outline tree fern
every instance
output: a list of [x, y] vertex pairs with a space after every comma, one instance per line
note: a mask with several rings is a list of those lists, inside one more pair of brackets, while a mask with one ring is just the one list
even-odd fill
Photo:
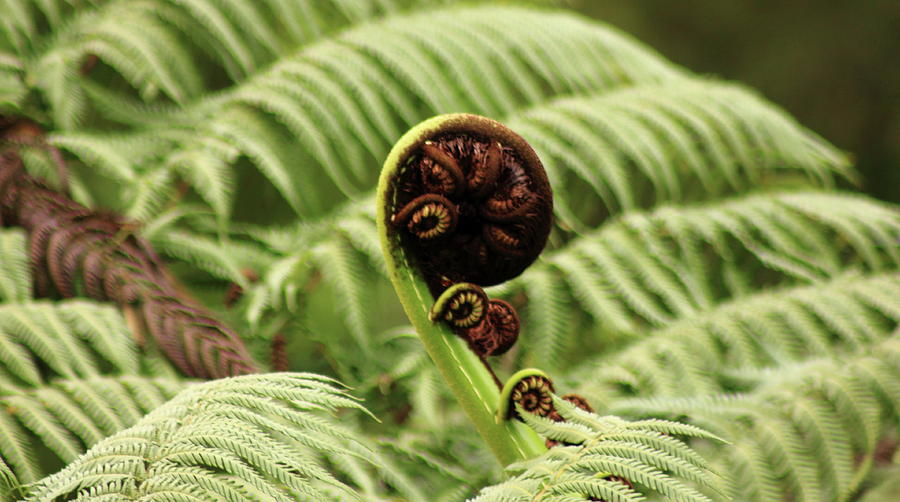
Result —
[[[740, 500], [849, 500], [878, 482], [892, 438], [896, 438], [896, 284], [900, 249], [900, 214], [895, 207], [844, 191], [858, 180], [850, 158], [751, 90], [682, 70], [614, 28], [559, 10], [424, 0], [198, 0], [6, 0], [0, 25], [0, 147], [17, 151], [28, 171], [87, 207], [103, 207], [140, 222], [128, 230], [149, 240], [212, 318], [231, 324], [259, 361], [268, 360], [271, 339], [285, 340], [292, 368], [321, 371], [352, 384], [383, 423], [365, 423], [342, 452], [301, 448], [303, 457], [341, 482], [309, 482], [298, 470], [284, 475], [327, 500], [356, 496], [369, 500], [462, 500], [504, 479], [484, 449], [417, 345], [390, 287], [376, 232], [374, 182], [388, 149], [409, 126], [438, 113], [475, 112], [503, 121], [532, 144], [543, 161], [555, 191], [555, 225], [544, 257], [519, 279], [488, 291], [513, 303], [523, 315], [522, 342], [494, 363], [501, 377], [524, 363], [554, 371], [557, 385], [589, 396], [597, 409], [639, 420], [648, 416], [690, 420], [731, 441], [728, 445], [695, 438], [689, 443], [714, 456], [714, 468], [735, 482], [725, 491]], [[0, 483], [19, 498], [32, 483], [188, 385], [158, 354], [140, 312], [82, 300], [34, 299], [27, 257], [28, 236], [3, 229], [0, 235], [0, 378], [4, 428]], [[576, 446], [560, 446], [477, 499], [634, 500], [626, 485], [578, 469], [619, 473], [645, 494], [676, 499], [722, 498], [666, 444], [636, 446], [627, 440], [601, 441], [602, 461]], [[211, 480], [209, 467], [164, 467], [160, 479], [200, 486], [184, 496], [213, 498], [274, 496], [288, 484], [246, 486], [228, 476]], [[530, 419], [530, 425], [568, 443], [625, 428], [658, 426], [572, 412], [562, 424]], [[86, 488], [83, 498], [114, 498], [118, 482]], [[8, 201], [0, 196], [0, 220], [9, 225]], [[115, 395], [121, 410], [92, 395]], [[0, 166], [0, 194], [10, 180]]]

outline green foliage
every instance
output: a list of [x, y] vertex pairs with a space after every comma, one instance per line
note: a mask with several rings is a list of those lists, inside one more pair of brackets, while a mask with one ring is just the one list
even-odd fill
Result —
[[[268, 360], [271, 337], [285, 334], [292, 369], [331, 375], [353, 386], [381, 423], [342, 413], [351, 441], [326, 441], [337, 451], [301, 445], [265, 428], [242, 426], [278, 445], [263, 456], [241, 459], [246, 477], [209, 477], [225, 468], [209, 460], [237, 444], [197, 444], [204, 457], [165, 466], [139, 489], [204, 480], [197, 490], [274, 494], [291, 486], [331, 499], [356, 496], [368, 500], [466, 500], [491, 484], [476, 500], [528, 500], [543, 486], [545, 500], [635, 499], [625, 485], [583, 472], [614, 472], [636, 482], [637, 490], [681, 501], [724, 497], [704, 488], [705, 472], [670, 434], [695, 445], [730, 484], [722, 490], [737, 500], [851, 500], [875, 486], [887, 468], [879, 451], [897, 438], [900, 213], [896, 207], [849, 192], [858, 177], [847, 156], [745, 87], [694, 75], [610, 27], [560, 10], [506, 5], [437, 5], [457, 2], [394, 0], [348, 1], [6, 0], [0, 30], [0, 115], [29, 117], [47, 134], [39, 141], [19, 146], [29, 172], [59, 183], [52, 145], [62, 151], [74, 199], [131, 216], [196, 297], [243, 336], [260, 361]], [[552, 437], [588, 439], [635, 430], [634, 437], [587, 447], [558, 446], [505, 481], [414, 340], [387, 280], [374, 222], [374, 183], [385, 155], [402, 132], [430, 115], [465, 111], [500, 119], [531, 142], [544, 162], [556, 194], [556, 222], [547, 253], [519, 279], [488, 292], [513, 302], [525, 320], [520, 344], [496, 364], [503, 373], [530, 364], [552, 372], [559, 388], [583, 393], [602, 414], [619, 414], [632, 422], [571, 412], [570, 423], [530, 423]], [[115, 449], [113, 437], [188, 385], [162, 360], [127, 313], [91, 301], [32, 299], [25, 235], [5, 229], [0, 234], [0, 453], [0, 488], [17, 496], [94, 445]], [[687, 438], [687, 429], [665, 431], [659, 444], [640, 443], [657, 425], [649, 416], [696, 423], [729, 443]], [[129, 429], [141, 438], [195, 434], [163, 425], [190, 412], [170, 405], [157, 410], [158, 426]], [[292, 472], [271, 458], [288, 458], [324, 470]], [[83, 459], [55, 477], [54, 484], [92, 466]], [[242, 291], [231, 309], [222, 300], [236, 285]], [[123, 481], [95, 486], [100, 490], [125, 488]], [[265, 410], [287, 409], [273, 400]]]
[[61, 471], [43, 480], [31, 489], [28, 501], [117, 499], [122, 500], [218, 500], [241, 501], [262, 497], [268, 500], [333, 500], [328, 494], [338, 492], [345, 499], [361, 500], [355, 492], [330, 474], [315, 458], [318, 451], [365, 457], [346, 443], [353, 443], [353, 435], [315, 413], [322, 411], [333, 412], [343, 408], [363, 408], [329, 379], [310, 374], [270, 374], [227, 378], [191, 387], [150, 413], [130, 428], [108, 437]]
[[775, 500], [787, 495], [803, 500], [846, 500], [857, 490], [871, 468], [879, 441], [886, 434], [896, 433], [900, 407], [900, 363], [900, 338], [895, 334], [857, 357], [825, 360], [813, 359], [766, 369], [722, 372], [744, 390], [734, 393], [682, 398], [647, 398], [621, 401], [613, 407], [618, 412], [685, 417], [730, 439], [734, 444], [722, 451], [721, 461], [732, 474], [736, 489], [734, 495], [746, 500]]
[[0, 262], [0, 278], [4, 292], [0, 306], [0, 377], [0, 427], [4, 439], [0, 444], [4, 468], [9, 468], [21, 483], [33, 482], [74, 460], [88, 448], [102, 439], [136, 423], [142, 416], [165, 402], [185, 384], [153, 349], [140, 349], [121, 312], [113, 306], [84, 300], [50, 301], [32, 299], [24, 234], [17, 230], [1, 230], [0, 235], [3, 250]]
[[541, 457], [511, 466], [510, 470], [518, 473], [515, 477], [499, 485], [485, 489], [473, 502], [559, 501], [584, 500], [588, 496], [609, 500], [635, 501], [643, 498], [639, 492], [621, 481], [626, 478], [633, 485], [659, 494], [670, 500], [689, 502], [710, 501], [707, 496], [676, 478], [683, 478], [715, 492], [720, 491], [718, 479], [709, 472], [707, 463], [681, 441], [671, 436], [676, 435], [719, 440], [701, 429], [673, 422], [654, 420], [630, 422], [614, 417], [602, 417], [580, 410], [554, 396], [556, 407], [567, 421], [557, 422], [525, 413], [527, 423], [549, 438], [573, 445], [553, 447]]

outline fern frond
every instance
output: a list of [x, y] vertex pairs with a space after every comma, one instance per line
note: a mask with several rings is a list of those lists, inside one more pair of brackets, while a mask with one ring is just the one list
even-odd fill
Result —
[[7, 111], [16, 111], [20, 106], [27, 93], [27, 89], [23, 81], [22, 68], [22, 63], [18, 58], [11, 54], [0, 50], [0, 110]]
[[860, 352], [885, 339], [900, 324], [899, 277], [895, 273], [864, 276], [848, 275], [810, 286], [801, 286], [757, 293], [724, 303], [715, 308], [677, 321], [663, 328], [650, 332], [647, 337], [614, 354], [599, 358], [589, 364], [589, 369], [579, 372], [581, 383], [579, 392], [596, 397], [591, 401], [600, 402], [625, 396], [679, 396], [702, 395], [727, 390], [731, 374], [737, 370], [758, 368], [850, 351]]
[[[224, 216], [230, 196], [226, 187], [234, 185], [230, 172], [237, 155], [218, 148], [209, 153], [210, 144], [233, 144], [267, 177], [287, 203], [303, 216], [316, 215], [325, 209], [319, 200], [354, 196], [374, 182], [380, 160], [401, 131], [431, 114], [452, 110], [507, 114], [522, 106], [533, 105], [556, 94], [588, 91], [676, 78], [681, 73], [644, 48], [615, 31], [566, 15], [541, 13], [519, 8], [469, 7], [393, 16], [361, 24], [336, 36], [305, 47], [230, 90], [192, 103], [175, 122], [192, 126], [178, 129], [178, 134], [190, 133], [164, 155], [163, 167], [151, 162], [147, 169], [167, 168], [197, 159], [204, 179], [220, 181], [210, 186], [194, 186]], [[494, 69], [486, 73], [469, 72], [464, 79], [439, 78], [442, 67], [459, 67], [459, 72], [485, 67]], [[605, 65], [603, 77], [587, 69], [602, 62], [611, 53], [616, 61]], [[558, 41], [566, 54], [546, 54], [547, 39]], [[408, 26], [432, 25], [440, 41]], [[325, 173], [329, 182], [306, 183], [318, 173]], [[499, 75], [501, 84], [487, 83], [486, 75]], [[478, 32], [477, 45], [471, 33]]]
[[524, 326], [523, 338], [526, 347], [536, 360], [532, 363], [552, 368], [559, 363], [567, 340], [571, 340], [570, 331], [573, 327], [568, 321], [567, 294], [564, 283], [556, 278], [549, 271], [537, 269], [530, 273], [528, 281], [523, 283], [523, 290], [527, 298], [527, 322]]
[[48, 385], [32, 388], [17, 388], [7, 384], [0, 399], [6, 415], [3, 421], [5, 440], [0, 443], [0, 450], [23, 482], [37, 481], [36, 468], [10, 438], [28, 438], [25, 443], [32, 452], [44, 446], [53, 454], [53, 467], [58, 468], [74, 460], [90, 447], [104, 438], [134, 424], [144, 415], [171, 398], [185, 384], [175, 381], [135, 376], [129, 376], [58, 379]]
[[522, 412], [524, 420], [547, 438], [574, 444], [570, 446], [554, 446], [544, 455], [508, 468], [519, 475], [506, 482], [485, 489], [472, 502], [560, 501], [579, 500], [591, 497], [607, 500], [643, 500], [643, 493], [655, 492], [667, 500], [690, 501], [708, 501], [712, 500], [691, 484], [716, 492], [720, 490], [720, 482], [708, 468], [704, 461], [684, 443], [670, 435], [718, 439], [702, 429], [664, 421], [629, 422], [613, 416], [603, 417], [576, 409], [569, 403], [554, 396], [554, 404], [566, 421], [556, 422]]
[[310, 374], [271, 374], [229, 378], [191, 387], [149, 414], [132, 427], [101, 441], [69, 466], [30, 488], [27, 501], [54, 500], [58, 497], [116, 496], [128, 500], [163, 498], [170, 500], [214, 499], [235, 499], [260, 496], [275, 500], [302, 498], [327, 501], [322, 486], [336, 489], [349, 499], [360, 499], [354, 491], [326, 471], [310, 454], [322, 452], [353, 456], [361, 455], [352, 447], [360, 444], [353, 434], [334, 425], [318, 413], [333, 413], [340, 409], [363, 409], [360, 405], [330, 379]]
[[[34, 56], [34, 67], [60, 66], [55, 72], [74, 73], [89, 58], [97, 58], [111, 67], [137, 90], [145, 100], [153, 100], [160, 90], [174, 102], [183, 103], [198, 96], [209, 83], [204, 81], [196, 62], [200, 57], [218, 62], [234, 82], [240, 80], [289, 50], [320, 37], [342, 26], [378, 16], [408, 2], [356, 2], [350, 10], [344, 0], [285, 2], [277, 0], [254, 2], [231, 0], [224, 2], [207, 1], [145, 0], [125, 5], [119, 2], [66, 2], [74, 5], [62, 5], [54, 0], [47, 0], [33, 5], [15, 1], [10, 21], [0, 33], [5, 34], [11, 48], [19, 54]], [[79, 79], [69, 79], [65, 85], [70, 88], [67, 93], [83, 95]], [[50, 79], [40, 78], [37, 85], [48, 90]], [[39, 19], [42, 15], [51, 21], [45, 28]], [[53, 29], [48, 34], [41, 31], [47, 28]], [[42, 71], [40, 77], [53, 75]]]
[[734, 395], [720, 394], [689, 398], [647, 398], [618, 401], [613, 407], [620, 413], [657, 416], [674, 415], [685, 417], [728, 438], [734, 446], [721, 449], [719, 459], [733, 478], [732, 497], [743, 500], [845, 500], [856, 491], [871, 467], [876, 445], [886, 432], [895, 435], [899, 400], [897, 391], [899, 344], [896, 334], [875, 345], [865, 354], [853, 358], [811, 360], [795, 364], [784, 364], [755, 372], [744, 372], [740, 377], [754, 389]]
[[324, 277], [333, 287], [338, 299], [337, 305], [339, 309], [347, 314], [347, 324], [358, 348], [365, 357], [371, 354], [370, 335], [366, 321], [367, 313], [372, 311], [371, 307], [372, 303], [368, 297], [370, 290], [365, 283], [366, 279], [363, 272], [363, 267], [355, 251], [348, 245], [337, 240], [333, 240], [313, 250], [311, 258], [317, 265]]
[[20, 484], [14, 473], [12, 471], [3, 460], [0, 460], [0, 499], [4, 502], [10, 502], [20, 495], [18, 488]]
[[60, 303], [37, 302], [20, 304], [0, 304], [0, 357], [9, 373], [4, 372], [9, 380], [32, 386], [39, 385], [46, 380], [45, 372], [64, 377], [87, 377], [97, 375], [99, 366], [111, 365], [118, 371], [133, 371], [137, 366], [134, 344], [130, 340], [123, 320], [112, 308], [84, 301], [69, 301]]
[[26, 235], [19, 230], [3, 229], [0, 232], [0, 302], [19, 302], [24, 301], [31, 297], [31, 280], [27, 255], [24, 251], [26, 247]]
[[159, 232], [150, 241], [161, 252], [191, 264], [215, 278], [234, 283], [245, 289], [251, 286], [244, 271], [267, 270], [273, 261], [271, 254], [265, 252], [258, 246], [234, 240], [214, 240], [203, 234], [172, 230], [165, 232]]
[[[665, 202], [704, 199], [741, 191], [755, 186], [779, 184], [780, 179], [790, 182], [792, 177], [805, 178], [810, 184], [831, 186], [835, 176], [854, 177], [846, 158], [813, 134], [803, 129], [785, 114], [743, 88], [702, 80], [681, 79], [658, 85], [645, 85], [582, 97], [561, 99], [523, 112], [511, 118], [510, 127], [522, 133], [538, 151], [546, 166], [557, 195], [558, 212], [568, 224], [582, 226], [584, 221], [594, 223], [607, 215]], [[585, 197], [588, 186], [594, 197]]]
[[[663, 326], [706, 310], [721, 301], [742, 296], [767, 285], [816, 283], [851, 269], [878, 271], [898, 267], [896, 239], [900, 232], [900, 213], [888, 206], [853, 195], [818, 192], [785, 192], [750, 195], [697, 206], [664, 206], [647, 213], [629, 213], [591, 233], [575, 239], [564, 248], [546, 255], [546, 264], [536, 270], [550, 270], [568, 285], [578, 303], [600, 326], [628, 334], [643, 326]], [[528, 271], [511, 290], [527, 290], [530, 274], [540, 273]]]

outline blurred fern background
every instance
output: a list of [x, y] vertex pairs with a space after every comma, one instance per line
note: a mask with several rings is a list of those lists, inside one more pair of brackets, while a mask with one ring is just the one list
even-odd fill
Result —
[[664, 56], [693, 70], [743, 82], [759, 90], [769, 99], [784, 107], [801, 122], [853, 155], [857, 168], [863, 176], [862, 189], [880, 199], [900, 203], [900, 173], [896, 167], [900, 158], [900, 102], [897, 91], [900, 86], [900, 68], [891, 62], [900, 51], [900, 41], [895, 33], [900, 20], [900, 9], [891, 0], [876, 0], [859, 3], [835, 1], [740, 1], [712, 4], [698, 0], [690, 0], [676, 4], [662, 0], [638, 0], [633, 2], [573, 1], [571, 5], [588, 15], [611, 23], [658, 49]]
[[[32, 288], [38, 273], [80, 268], [74, 237], [39, 240], [14, 225], [0, 229], [0, 483], [7, 499], [54, 500], [167, 500], [161, 493], [183, 488], [182, 499], [450, 501], [586, 500], [591, 489], [624, 490], [594, 472], [625, 472], [655, 500], [888, 501], [899, 485], [900, 330], [900, 191], [897, 112], [896, 13], [888, 2], [819, 4], [661, 2], [458, 2], [447, 0], [0, 0], [0, 148], [21, 157], [26, 171], [86, 206], [124, 215], [161, 256], [187, 293], [239, 334], [261, 367], [297, 371], [200, 384], [176, 371], [141, 326], [141, 309], [97, 301], [77, 279], [74, 296]], [[516, 305], [525, 325], [518, 346], [494, 363], [504, 377], [524, 366], [539, 366], [555, 376], [558, 391], [585, 394], [602, 417], [573, 415], [571, 428], [535, 423], [552, 437], [599, 441], [606, 464], [567, 447], [505, 473], [474, 434], [421, 347], [390, 287], [374, 224], [374, 186], [385, 155], [404, 131], [429, 116], [468, 111], [501, 120], [535, 146], [555, 191], [556, 224], [543, 257], [522, 276], [489, 292]], [[14, 163], [0, 165], [0, 213], [8, 226], [13, 209], [3, 194]], [[669, 436], [689, 439], [723, 480], [704, 484], [705, 463]], [[692, 429], [663, 426], [653, 419], [671, 419], [701, 427], [729, 441], [721, 444]], [[74, 222], [59, 220], [47, 225], [57, 230]]]

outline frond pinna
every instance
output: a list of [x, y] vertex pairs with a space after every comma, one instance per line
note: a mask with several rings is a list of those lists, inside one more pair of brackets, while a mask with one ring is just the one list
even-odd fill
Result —
[[343, 409], [362, 409], [359, 404], [330, 379], [312, 374], [276, 374], [229, 378], [190, 387], [144, 417], [132, 427], [101, 441], [67, 467], [30, 488], [27, 501], [49, 501], [64, 497], [117, 497], [140, 498], [167, 497], [171, 499], [242, 500], [257, 496], [279, 501], [300, 498], [326, 499], [326, 487], [351, 500], [359, 500], [358, 493], [326, 470], [314, 456], [325, 451], [362, 458], [367, 450], [347, 431], [322, 416]]

